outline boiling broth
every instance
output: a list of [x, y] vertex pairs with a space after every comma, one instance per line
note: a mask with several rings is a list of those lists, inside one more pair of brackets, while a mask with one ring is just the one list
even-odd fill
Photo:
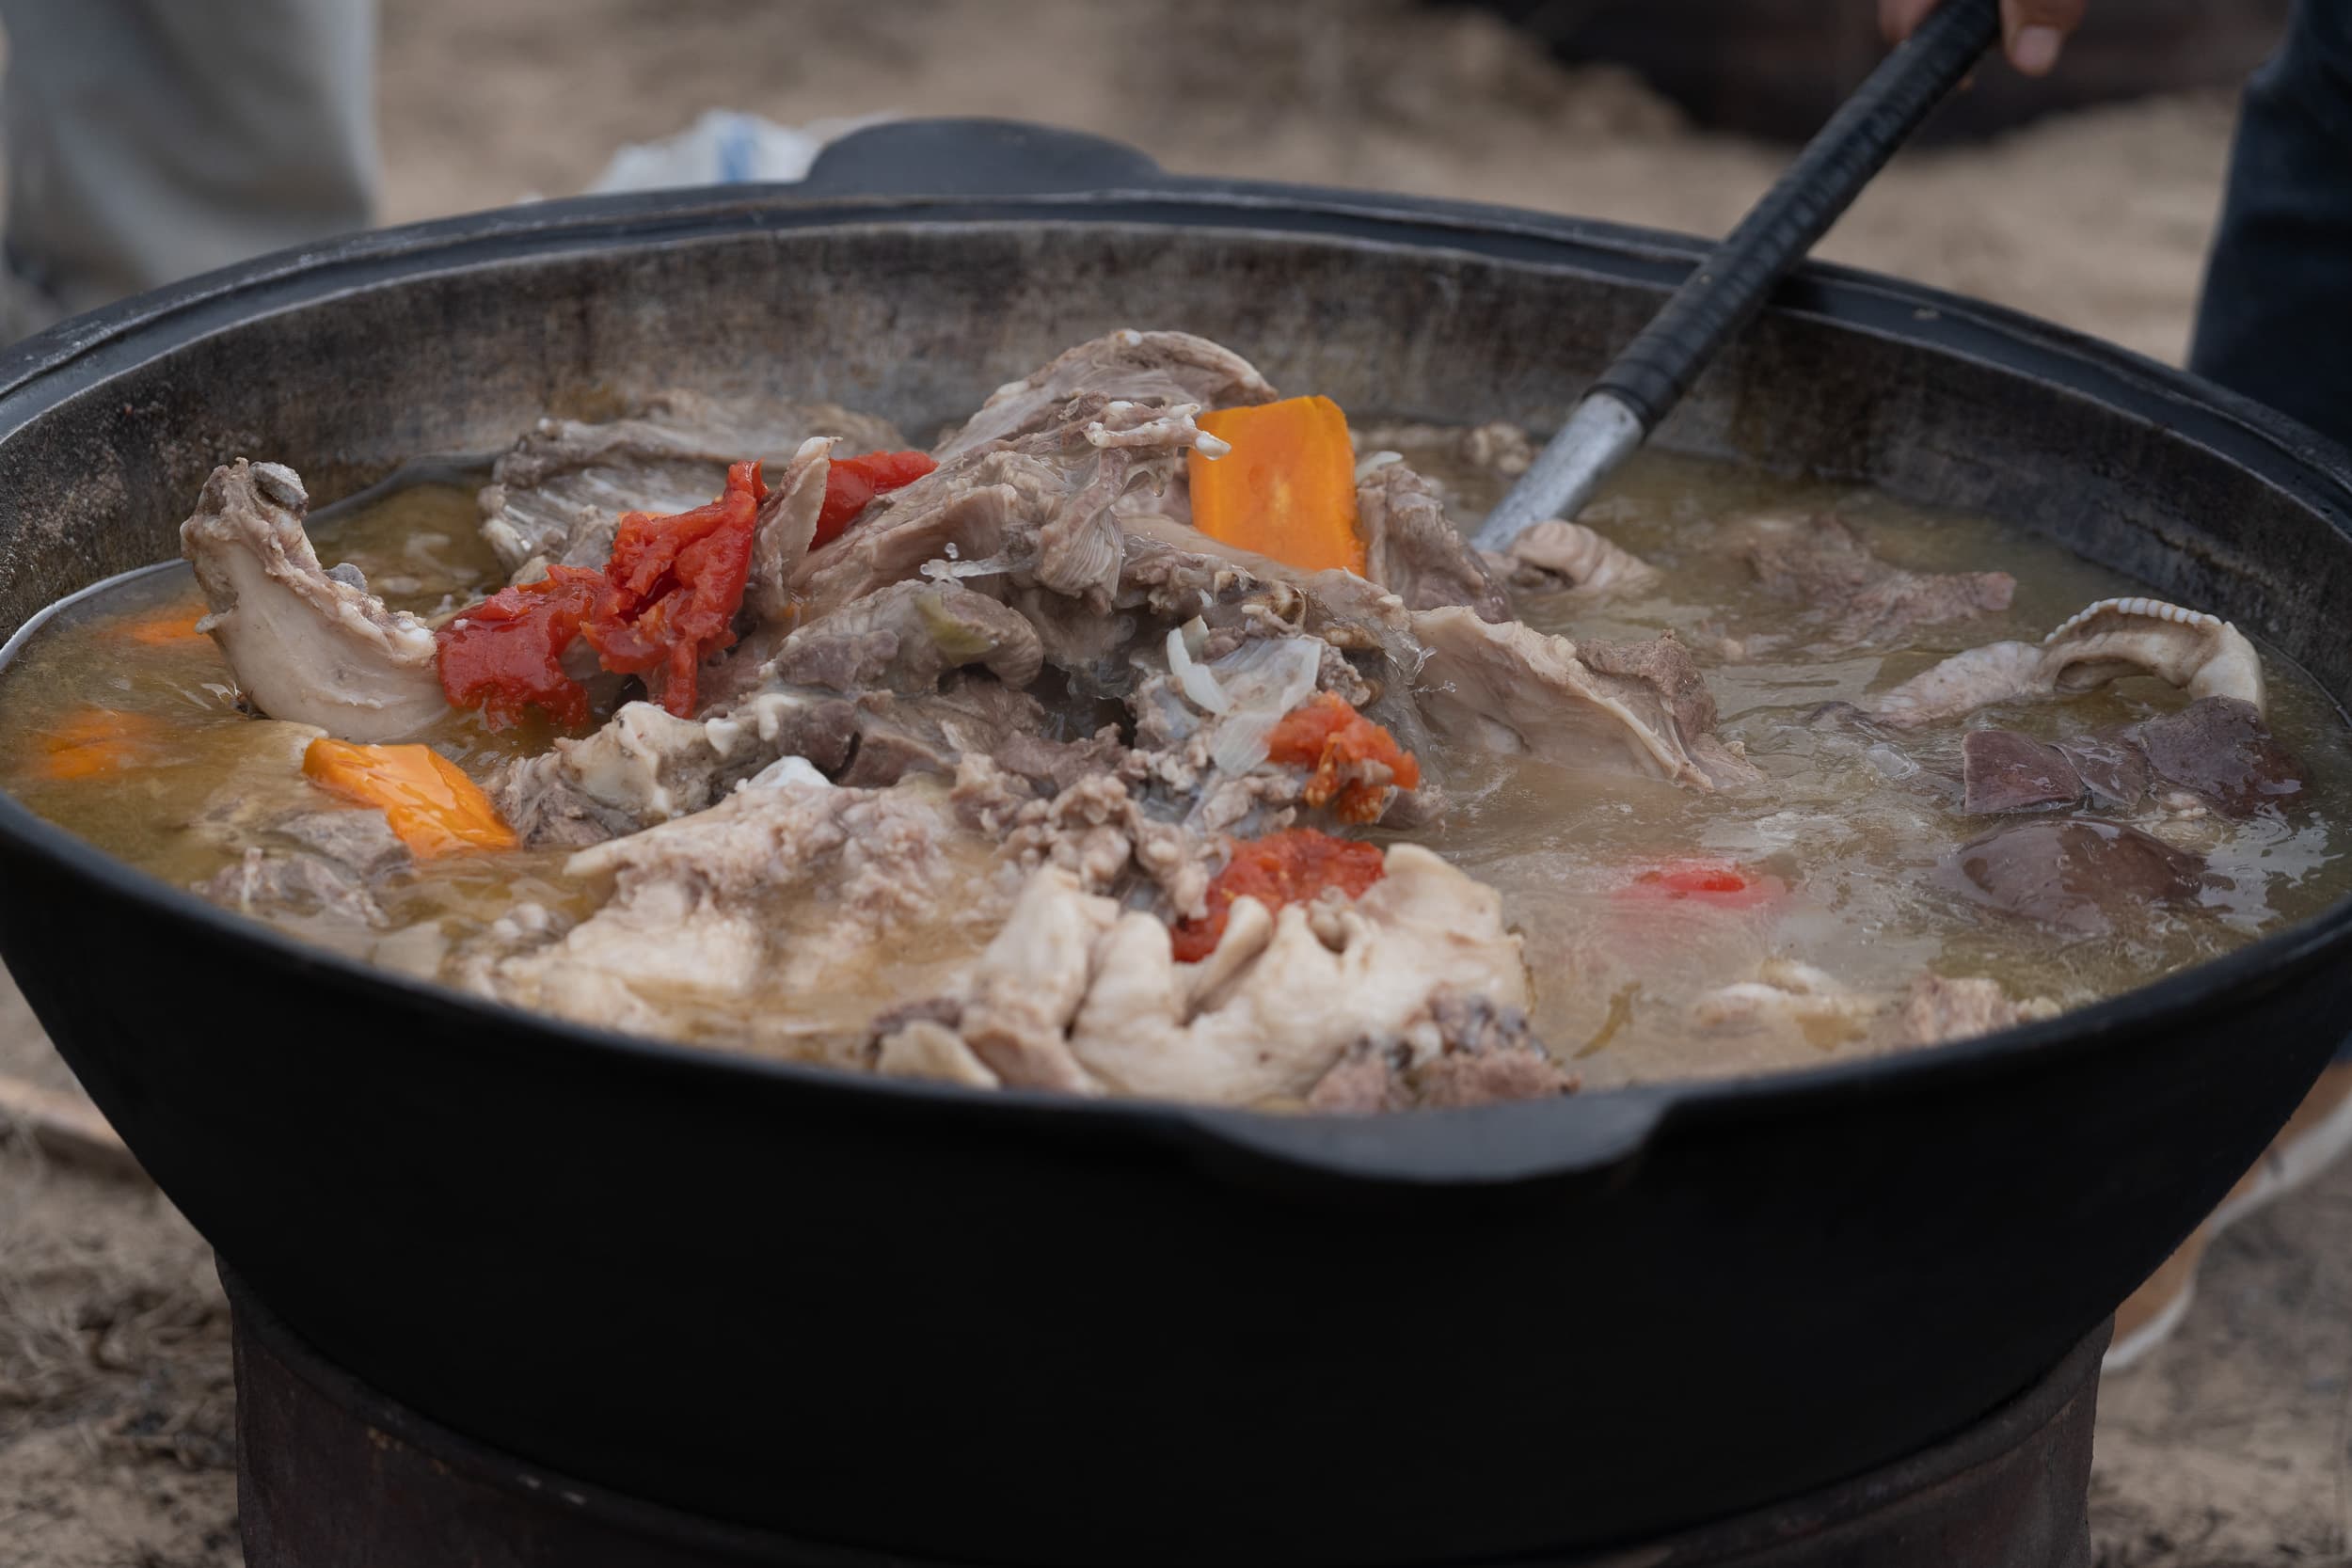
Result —
[[[1516, 594], [1516, 611], [1536, 628], [1585, 640], [1678, 635], [1705, 666], [1725, 738], [1741, 742], [1769, 783], [1716, 794], [1503, 755], [1457, 760], [1445, 816], [1411, 835], [1501, 891], [1534, 976], [1536, 1033], [1595, 1085], [1793, 1066], [1889, 1048], [1894, 1024], [1700, 1028], [1696, 1001], [1779, 957], [1812, 964], [1856, 991], [1897, 996], [1921, 973], [1995, 977], [2013, 994], [2078, 1006], [2225, 952], [2320, 910], [2352, 887], [2339, 835], [2352, 816], [2352, 740], [2328, 696], [2268, 648], [2271, 730], [2302, 761], [2308, 786], [2293, 808], [2239, 820], [2215, 815], [2148, 825], [2208, 860], [2214, 884], [2195, 907], [2152, 908], [2106, 936], [2064, 935], [1972, 902], [1939, 876], [1939, 862], [1995, 820], [1959, 813], [1960, 725], [1888, 739], [1819, 718], [1822, 704], [1856, 701], [1962, 649], [2006, 638], [2035, 640], [2084, 605], [2141, 588], [2048, 542], [1987, 520], [1915, 507], [1866, 490], [1786, 481], [1712, 462], [1645, 452], [1584, 518], [1663, 574], [1653, 593], [1594, 602], [1574, 594]], [[187, 824], [301, 784], [297, 748], [239, 709], [227, 664], [193, 624], [204, 607], [190, 572], [176, 564], [122, 578], [61, 609], [28, 639], [0, 683], [0, 784], [38, 813], [167, 882], [194, 886], [238, 860], [234, 837]], [[1818, 646], [1792, 607], [1763, 593], [1720, 538], [1726, 520], [1761, 512], [1836, 511], [1890, 563], [1921, 571], [2007, 570], [2019, 584], [2008, 612], [1919, 630], [1900, 652]], [[382, 879], [386, 931], [322, 918], [288, 918], [295, 934], [411, 974], [451, 979], [452, 954], [527, 903], [566, 919], [588, 914], [605, 891], [565, 876], [566, 850], [427, 860]], [[310, 522], [321, 560], [356, 563], [389, 605], [433, 617], [497, 587], [502, 574], [477, 532], [476, 472], [430, 463]], [[1999, 722], [2047, 739], [2081, 736], [2178, 707], [2180, 693], [2142, 678], [2059, 703], [1995, 711]], [[1697, 857], [1723, 859], [1777, 879], [1784, 891], [1753, 910], [1625, 895], [1640, 869]], [[943, 929], [822, 1011], [862, 1015], [931, 981], [977, 945], [973, 933]], [[545, 750], [552, 734], [538, 721], [493, 734], [471, 713], [451, 713], [423, 736], [479, 777], [499, 758]], [[666, 1024], [678, 1037], [790, 1053], [794, 1036], [740, 1017], [681, 1005]], [[95, 712], [132, 731], [135, 767], [84, 776], [58, 762]], [[1471, 526], [1498, 496], [1500, 480], [1431, 451], [1407, 454], [1446, 487], [1456, 521]]]

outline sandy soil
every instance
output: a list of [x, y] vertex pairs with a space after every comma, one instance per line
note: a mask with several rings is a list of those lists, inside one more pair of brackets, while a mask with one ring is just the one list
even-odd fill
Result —
[[[389, 222], [580, 189], [619, 143], [668, 135], [716, 104], [792, 122], [883, 111], [1012, 115], [1119, 135], [1179, 170], [1378, 186], [1556, 209], [1708, 233], [1725, 229], [1778, 168], [1779, 150], [1695, 134], [1637, 83], [1611, 71], [1559, 71], [1478, 16], [1408, 14], [1381, 0], [989, 4], [989, 0], [818, 0], [770, 8], [740, 0], [385, 0], [382, 110]], [[0, 1148], [0, 1567], [236, 1562], [225, 1315], [201, 1241], [151, 1191], [38, 1161], [17, 1143]], [[2226, 1237], [2210, 1259], [2185, 1330], [2145, 1367], [2104, 1388], [2094, 1502], [2100, 1561], [2121, 1568], [2344, 1560], [2347, 1529], [2345, 1430], [2352, 1386], [2352, 1166]], [[2183, 353], [2227, 149], [2230, 105], [2203, 99], [2152, 102], [2052, 122], [1989, 147], [1900, 159], [1824, 246], [1831, 257], [2004, 301], [2169, 359]], [[10, 989], [0, 984], [0, 1074], [71, 1082]]]
[[[776, 8], [711, 0], [387, 0], [385, 25], [386, 216], [392, 222], [581, 189], [618, 144], [670, 135], [712, 104], [762, 114], [787, 124], [888, 111], [1009, 116], [1085, 129], [1139, 145], [1171, 169], [1448, 194], [1707, 233], [1724, 231], [1779, 170], [1781, 150], [1691, 133], [1671, 108], [1616, 71], [1561, 71], [1483, 15], [1404, 10], [1389, 0], [1287, 0], [1286, 4], [963, 0], [809, 0]], [[1992, 147], [1899, 159], [1825, 243], [1824, 255], [2000, 300], [2168, 358], [2182, 353], [2226, 154], [2232, 106], [2219, 98], [2143, 103], [2046, 124]]]

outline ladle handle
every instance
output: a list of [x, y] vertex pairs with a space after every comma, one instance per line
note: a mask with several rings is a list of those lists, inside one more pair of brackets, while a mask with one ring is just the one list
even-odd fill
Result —
[[1999, 38], [1999, 0], [1944, 0], [1912, 37], [1889, 55], [1836, 113], [1755, 208], [1690, 277], [1643, 332], [1616, 358], [1595, 385], [1629, 406], [1647, 428], [1663, 419], [1729, 337], [1757, 312], [1780, 279], [1805, 256], [1916, 127], [1968, 73]]
[[1728, 237], [1696, 268], [1645, 329], [1616, 358], [1595, 385], [1629, 406], [1647, 428], [1661, 420], [1726, 341], [1760, 309], [1781, 277], [1804, 258], [1911, 134], [1999, 39], [1998, 0], [1944, 0], [1916, 31], [1872, 71]]

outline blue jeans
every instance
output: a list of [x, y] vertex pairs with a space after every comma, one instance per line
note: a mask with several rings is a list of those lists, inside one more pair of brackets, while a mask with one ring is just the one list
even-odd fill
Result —
[[[2352, 449], [2352, 7], [2342, 0], [2298, 0], [2284, 45], [2251, 79], [2244, 96], [2224, 204], [2204, 287], [2190, 359], [2194, 372], [2280, 411]], [[2346, 1039], [2334, 1059], [2352, 1063], [2352, 1039]]]
[[2352, 5], [2343, 0], [2298, 0], [2284, 45], [2253, 77], [2245, 92], [2222, 213], [2210, 261], [2190, 358], [2192, 372], [2280, 411], [2352, 449]]

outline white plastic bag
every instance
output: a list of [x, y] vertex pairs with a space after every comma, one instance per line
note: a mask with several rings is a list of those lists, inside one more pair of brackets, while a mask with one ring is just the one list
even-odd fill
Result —
[[740, 182], [796, 182], [803, 177], [823, 145], [850, 132], [891, 118], [888, 114], [813, 122], [803, 129], [779, 125], [761, 117], [715, 108], [705, 113], [688, 130], [656, 142], [623, 147], [588, 189], [588, 195]]

